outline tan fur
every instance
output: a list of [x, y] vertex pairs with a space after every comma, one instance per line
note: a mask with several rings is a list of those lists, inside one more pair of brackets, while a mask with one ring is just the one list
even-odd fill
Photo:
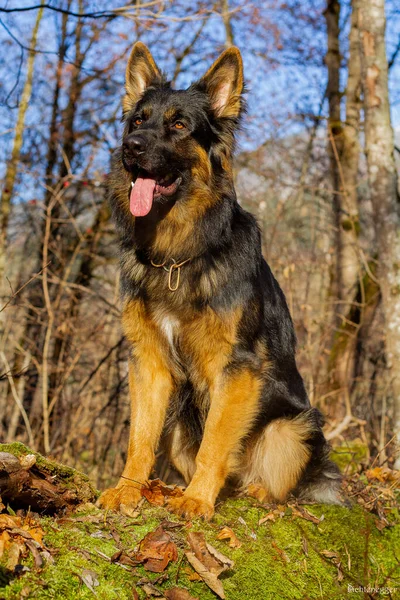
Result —
[[222, 53], [206, 73], [201, 81], [205, 83], [212, 102], [212, 105], [218, 116], [229, 117], [237, 117], [241, 109], [241, 102], [240, 97], [243, 90], [243, 68], [241, 56], [239, 51], [235, 46]]
[[236, 331], [242, 312], [241, 306], [236, 311], [217, 314], [212, 308], [207, 308], [193, 318], [186, 322], [182, 334], [182, 349], [186, 356], [191, 357], [195, 381], [199, 388], [210, 388], [210, 395], [217, 384], [218, 379], [231, 356], [232, 348], [236, 341]]
[[194, 448], [186, 448], [181, 428], [178, 424], [170, 435], [166, 444], [168, 455], [173, 465], [181, 474], [188, 485], [195, 471], [195, 459], [196, 453]]
[[150, 52], [143, 43], [137, 42], [134, 46], [127, 64], [126, 73], [126, 84], [125, 82], [126, 93], [122, 102], [124, 112], [128, 112], [137, 102], [144, 91], [152, 82], [161, 80], [161, 75]]
[[241, 442], [250, 429], [259, 408], [259, 401], [261, 382], [250, 370], [245, 370], [234, 375], [217, 376], [217, 384], [214, 383], [210, 392], [210, 407], [200, 448], [196, 457], [196, 471], [191, 481], [177, 507], [178, 512], [185, 512], [185, 502], [196, 503], [202, 506], [208, 506], [211, 511], [216, 498], [228, 475], [236, 470], [238, 457], [241, 447]]
[[310, 459], [311, 452], [306, 443], [312, 431], [312, 425], [309, 421], [306, 412], [293, 419], [278, 419], [270, 423], [258, 438], [250, 442], [244, 456], [241, 471], [242, 484], [244, 488], [259, 484], [264, 487], [268, 495], [273, 499], [283, 502], [291, 490], [295, 488], [305, 467]]
[[126, 337], [132, 344], [132, 352], [134, 360], [129, 367], [129, 386], [131, 402], [131, 426], [127, 462], [123, 472], [122, 481], [131, 480], [143, 483], [147, 480], [155, 459], [155, 452], [163, 427], [167, 408], [173, 387], [172, 377], [166, 360], [165, 343], [146, 311], [142, 301], [130, 301], [125, 306], [123, 312], [123, 325]]

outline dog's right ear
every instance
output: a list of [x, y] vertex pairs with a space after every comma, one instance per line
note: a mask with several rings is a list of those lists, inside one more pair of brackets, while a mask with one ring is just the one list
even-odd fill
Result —
[[123, 112], [126, 113], [136, 104], [141, 96], [148, 87], [161, 84], [163, 80], [162, 75], [155, 62], [148, 48], [141, 42], [137, 42], [134, 46], [131, 53], [126, 70], [126, 78], [125, 85], [126, 93], [123, 99]]

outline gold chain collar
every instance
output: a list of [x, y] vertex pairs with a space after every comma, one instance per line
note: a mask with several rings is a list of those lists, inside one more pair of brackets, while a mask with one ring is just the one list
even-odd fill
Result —
[[[157, 268], [163, 268], [168, 274], [168, 286], [169, 290], [173, 292], [177, 290], [179, 286], [180, 282], [180, 270], [182, 266], [192, 260], [192, 258], [189, 258], [179, 263], [176, 262], [172, 257], [171, 259], [165, 261], [161, 264], [156, 264], [151, 259], [151, 265]], [[173, 287], [173, 274], [175, 270], [177, 274], [176, 277], [175, 284]], [[168, 267], [167, 263], [171, 263]]]

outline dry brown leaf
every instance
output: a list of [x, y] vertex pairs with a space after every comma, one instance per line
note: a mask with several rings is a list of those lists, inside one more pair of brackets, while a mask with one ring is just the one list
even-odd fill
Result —
[[27, 528], [27, 533], [38, 543], [42, 546], [43, 546], [43, 540], [44, 532], [41, 527], [37, 526], [38, 527]]
[[292, 512], [293, 516], [299, 517], [309, 521], [315, 524], [319, 524], [323, 521], [324, 517], [319, 518], [314, 515], [304, 508], [303, 507], [298, 509], [294, 507], [292, 507]]
[[183, 495], [183, 493], [181, 489], [175, 485], [171, 486], [165, 484], [160, 479], [156, 479], [149, 482], [141, 488], [141, 495], [146, 498], [149, 503], [158, 506], [162, 506], [165, 504], [167, 497], [179, 497]]
[[13, 571], [19, 562], [21, 556], [25, 548], [24, 545], [17, 542], [11, 542], [11, 543], [8, 549], [8, 557], [6, 565], [6, 568]]
[[217, 536], [217, 539], [222, 540], [229, 540], [229, 546], [232, 548], [240, 548], [242, 544], [239, 540], [236, 535], [232, 529], [226, 526], [221, 529]]
[[5, 529], [12, 529], [16, 527], [20, 527], [21, 525], [21, 518], [19, 517], [6, 514], [0, 514], [0, 530]]
[[375, 525], [379, 531], [381, 531], [390, 524], [388, 522], [386, 519], [380, 519], [376, 518], [375, 521]]
[[198, 598], [194, 598], [186, 589], [177, 587], [174, 587], [164, 591], [164, 596], [169, 600], [198, 600]]
[[44, 561], [42, 555], [41, 555], [37, 546], [41, 547], [40, 546], [37, 542], [35, 545], [35, 542], [30, 540], [26, 540], [25, 543], [28, 548], [31, 552], [33, 556], [36, 570], [37, 569], [41, 569], [43, 567]]
[[188, 540], [191, 550], [185, 553], [188, 560], [191, 565], [211, 590], [223, 599], [225, 598], [223, 586], [218, 577], [221, 573], [233, 567], [234, 562], [207, 543], [203, 532], [191, 532], [188, 536]]
[[148, 596], [161, 597], [164, 595], [150, 582], [148, 583], [144, 583], [142, 586], [143, 589]]
[[92, 570], [86, 569], [85, 568], [80, 576], [80, 577], [82, 581], [91, 592], [96, 596], [95, 587], [99, 586], [99, 582], [97, 577], [97, 573]]
[[261, 525], [266, 522], [269, 521], [275, 522], [276, 518], [276, 516], [275, 511], [271, 511], [264, 517], [259, 520], [258, 525]]
[[178, 556], [177, 548], [170, 536], [160, 525], [156, 530], [146, 535], [140, 543], [138, 552], [135, 554], [134, 559], [144, 564], [144, 568], [151, 572], [159, 573], [165, 570], [170, 561], [176, 561]]
[[202, 581], [202, 579], [200, 575], [195, 571], [191, 570], [192, 571], [188, 577], [189, 581], [195, 582], [196, 581]]
[[392, 470], [387, 467], [375, 467], [375, 468], [367, 470], [365, 473], [368, 479], [376, 479], [381, 482], [392, 481], [400, 480], [400, 471]]
[[202, 562], [196, 557], [194, 553], [190, 552], [186, 552], [185, 554], [188, 560], [193, 567], [197, 572], [208, 587], [222, 599], [225, 599], [224, 591], [223, 586], [221, 582], [216, 574], [208, 570]]
[[306, 538], [304, 537], [302, 537], [302, 549], [306, 557], [308, 557], [308, 542]]
[[323, 555], [327, 558], [331, 560], [336, 567], [337, 569], [337, 578], [340, 583], [342, 581], [344, 577], [341, 560], [339, 555], [337, 552], [326, 550], [322, 550], [321, 553]]

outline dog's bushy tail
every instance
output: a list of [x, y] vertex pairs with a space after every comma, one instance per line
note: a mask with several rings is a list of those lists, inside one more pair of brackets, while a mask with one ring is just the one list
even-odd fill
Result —
[[313, 408], [299, 416], [304, 416], [310, 424], [310, 435], [307, 440], [306, 443], [310, 451], [310, 458], [302, 474], [296, 487], [293, 492], [301, 501], [330, 504], [343, 504], [340, 494], [340, 490], [342, 477], [339, 469], [335, 463], [329, 458], [331, 448], [324, 436], [322, 429], [324, 422], [323, 416], [317, 409]]
[[316, 409], [309, 409], [292, 418], [278, 418], [269, 423], [257, 441], [249, 448], [244, 462], [244, 466], [241, 476], [243, 489], [256, 483], [264, 487], [270, 499], [283, 502], [291, 492], [302, 501], [335, 504], [342, 504], [339, 492], [340, 491], [341, 475], [339, 469], [329, 458], [329, 446], [325, 439], [322, 431], [323, 419], [321, 413]]

